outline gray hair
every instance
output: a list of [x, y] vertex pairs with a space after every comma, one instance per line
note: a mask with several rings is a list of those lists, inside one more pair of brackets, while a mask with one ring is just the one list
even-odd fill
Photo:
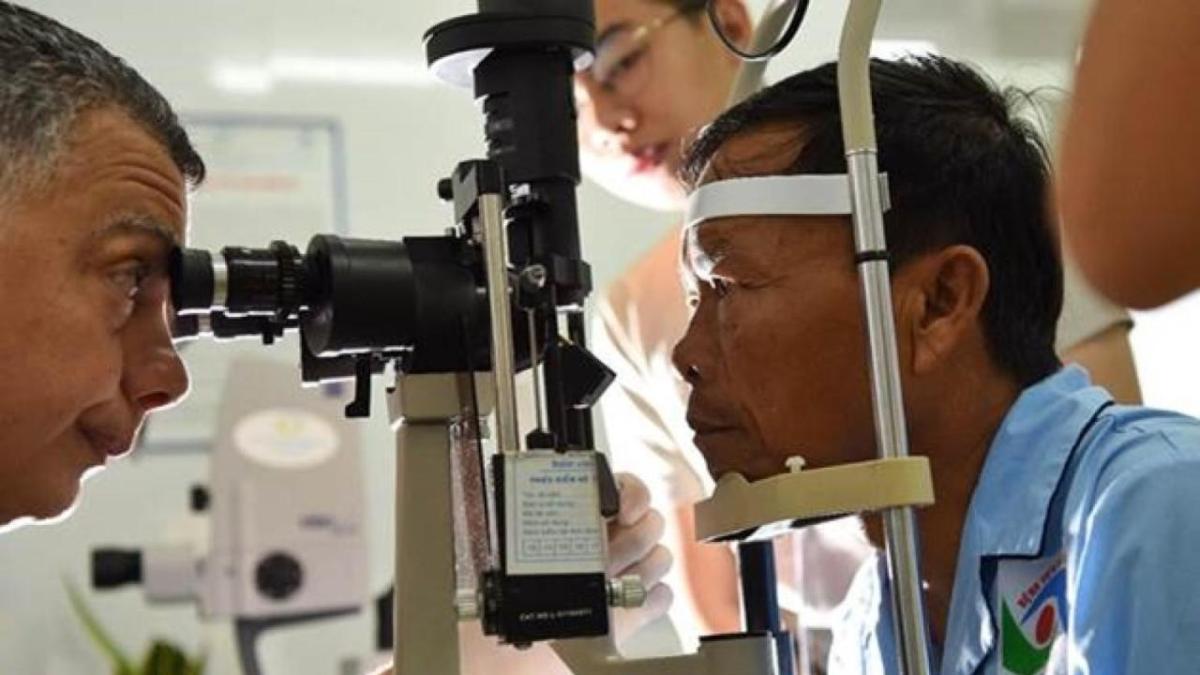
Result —
[[190, 186], [194, 187], [204, 179], [205, 167], [166, 99], [123, 60], [106, 50], [103, 46], [49, 18], [29, 10], [0, 0], [0, 201], [7, 201], [20, 193], [42, 187], [53, 177], [69, 134], [81, 113], [111, 106], [123, 111], [163, 145]]

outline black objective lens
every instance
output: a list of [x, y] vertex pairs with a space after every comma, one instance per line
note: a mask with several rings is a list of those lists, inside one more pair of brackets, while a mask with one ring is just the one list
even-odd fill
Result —
[[225, 305], [227, 314], [275, 314], [282, 317], [295, 316], [301, 308], [302, 303], [304, 261], [295, 247], [281, 241], [275, 241], [266, 249], [255, 249], [227, 247], [222, 252], [227, 267], [228, 281], [228, 297]]
[[411, 346], [413, 326], [416, 315], [413, 264], [403, 242], [343, 238], [329, 235], [317, 235], [310, 241], [305, 257], [305, 274], [310, 280], [310, 303], [302, 324], [307, 344], [315, 354], [331, 354], [398, 349]]

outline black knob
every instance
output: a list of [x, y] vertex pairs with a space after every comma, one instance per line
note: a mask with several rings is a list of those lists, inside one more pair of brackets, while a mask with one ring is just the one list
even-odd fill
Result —
[[207, 511], [211, 502], [211, 496], [207, 487], [198, 483], [190, 488], [190, 508], [193, 513], [202, 513]]
[[302, 586], [303, 572], [299, 561], [289, 554], [281, 552], [274, 552], [263, 558], [257, 566], [255, 575], [257, 588], [263, 595], [274, 600], [281, 601], [294, 594]]
[[437, 193], [439, 198], [444, 201], [450, 201], [454, 199], [453, 186], [453, 182], [448, 178], [443, 178], [438, 181], [437, 186]]
[[115, 549], [99, 549], [92, 552], [91, 568], [92, 584], [93, 588], [100, 589], [114, 588], [131, 583], [140, 583], [142, 579], [142, 553], [137, 550]]

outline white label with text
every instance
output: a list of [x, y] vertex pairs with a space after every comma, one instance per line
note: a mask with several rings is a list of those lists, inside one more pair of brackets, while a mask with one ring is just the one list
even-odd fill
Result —
[[603, 573], [605, 566], [605, 528], [599, 510], [599, 492], [594, 453], [574, 452], [530, 451], [506, 457], [505, 483], [507, 522], [508, 572], [515, 575]]

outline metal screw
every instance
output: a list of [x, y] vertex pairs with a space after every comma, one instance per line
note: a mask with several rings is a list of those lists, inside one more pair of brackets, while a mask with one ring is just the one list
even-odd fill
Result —
[[610, 607], [634, 608], [642, 606], [646, 599], [647, 592], [640, 577], [636, 575], [627, 575], [622, 577], [609, 580], [608, 594]]
[[459, 589], [456, 594], [455, 601], [455, 607], [460, 621], [474, 620], [480, 617], [480, 605], [478, 593], [473, 589]]
[[526, 267], [521, 274], [521, 279], [522, 283], [527, 285], [527, 287], [533, 290], [538, 290], [544, 288], [548, 280], [548, 274], [546, 268], [542, 265], [536, 264]]
[[509, 189], [510, 199], [516, 202], [529, 198], [532, 193], [531, 186], [526, 183], [516, 184], [510, 185]]

